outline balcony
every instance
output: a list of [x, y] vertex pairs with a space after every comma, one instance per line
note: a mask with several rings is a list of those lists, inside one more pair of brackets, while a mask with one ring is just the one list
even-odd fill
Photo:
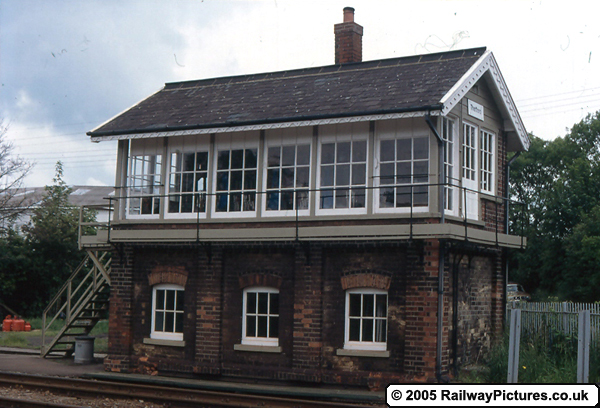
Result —
[[[177, 243], [186, 244], [216, 242], [264, 242], [337, 241], [350, 240], [357, 241], [446, 239], [485, 245], [512, 248], [524, 248], [527, 240], [521, 235], [510, 235], [505, 233], [506, 226], [505, 221], [506, 207], [523, 205], [498, 196], [487, 196], [464, 187], [435, 184], [387, 186], [384, 188], [397, 187], [410, 189], [409, 200], [404, 207], [394, 208], [395, 212], [373, 212], [373, 205], [366, 204], [364, 214], [319, 215], [309, 210], [300, 210], [298, 205], [284, 216], [264, 216], [259, 209], [253, 217], [212, 217], [207, 215], [206, 204], [213, 196], [208, 193], [194, 194], [194, 211], [181, 218], [126, 218], [123, 214], [130, 199], [150, 198], [159, 203], [168, 201], [169, 196], [154, 195], [134, 196], [119, 195], [107, 199], [107, 204], [101, 208], [111, 214], [106, 222], [83, 222], [83, 209], [79, 231], [79, 244], [81, 249], [105, 249], [120, 243]], [[458, 195], [460, 208], [454, 210], [455, 215], [449, 214], [448, 210], [442, 214], [434, 209], [442, 206], [431, 203], [440, 196], [447, 196], [449, 190]], [[472, 201], [466, 195], [478, 194], [481, 217], [477, 220], [467, 218], [471, 213], [467, 207]], [[379, 193], [380, 187], [366, 188], [367, 202]], [[426, 196], [427, 206], [419, 205], [424, 199], [419, 194]], [[319, 191], [310, 189], [311, 196]]]

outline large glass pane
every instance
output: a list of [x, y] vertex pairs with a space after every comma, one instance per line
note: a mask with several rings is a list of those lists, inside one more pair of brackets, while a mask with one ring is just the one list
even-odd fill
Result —
[[280, 153], [281, 148], [279, 147], [270, 147], [268, 150], [268, 167], [278, 167], [280, 164]]
[[329, 209], [333, 208], [333, 190], [324, 190], [322, 191], [321, 192], [320, 199], [321, 203], [320, 208], [325, 209]]
[[350, 319], [349, 322], [349, 340], [352, 341], [360, 341], [360, 319]]
[[246, 319], [246, 336], [249, 337], [256, 337], [256, 317], [254, 316], [247, 316]]
[[195, 154], [193, 153], [185, 153], [184, 156], [183, 171], [194, 171], [195, 167]]
[[352, 157], [352, 161], [355, 162], [362, 162], [366, 161], [366, 154], [367, 146], [366, 141], [355, 141], [354, 143], [353, 141]]
[[268, 317], [266, 316], [258, 316], [257, 321], [258, 319], [257, 336], [258, 337], [267, 337], [268, 329]]
[[295, 146], [284, 146], [282, 149], [282, 166], [294, 166], [295, 164]]
[[184, 173], [182, 179], [182, 192], [193, 192], [194, 190], [194, 174], [192, 173]]
[[155, 314], [155, 322], [154, 320], [155, 325], [154, 330], [157, 331], [164, 331], [164, 312], [158, 311], [156, 311]]
[[333, 184], [334, 166], [322, 166], [321, 169], [321, 186], [333, 186]]
[[375, 316], [374, 315], [374, 295], [370, 294], [364, 294], [363, 297], [363, 310], [362, 308], [363, 313], [362, 316], [367, 317]]
[[336, 189], [335, 192], [335, 208], [348, 208], [349, 206], [349, 193], [350, 193], [349, 189]]
[[165, 309], [168, 310], [175, 310], [175, 291], [173, 290], [167, 290], [166, 293], [166, 300]]
[[349, 186], [350, 184], [350, 165], [337, 165], [336, 170], [336, 186]]
[[255, 190], [256, 188], [257, 171], [255, 170], [248, 170], [244, 171], [244, 189], [249, 190]]
[[349, 142], [343, 142], [337, 144], [337, 163], [346, 163], [350, 162], [351, 143]]
[[361, 295], [359, 294], [350, 294], [349, 297], [349, 316], [354, 316], [358, 317], [361, 316]]
[[297, 146], [297, 160], [296, 164], [299, 165], [309, 165], [310, 161], [310, 145], [301, 145]]
[[257, 168], [257, 149], [246, 149], [245, 154], [245, 168], [248, 169]]
[[238, 150], [232, 150], [231, 153], [231, 169], [242, 169], [243, 167], [243, 161], [244, 151], [240, 149], [236, 149]]
[[181, 197], [181, 212], [184, 213], [191, 213], [193, 208], [193, 196], [190, 194], [186, 194]]
[[278, 169], [269, 169], [267, 172], [267, 188], [270, 189], [279, 188], [279, 174], [280, 170]]
[[396, 160], [412, 160], [412, 155], [411, 153], [412, 149], [412, 139], [398, 139], [396, 142]]
[[380, 146], [380, 161], [384, 162], [389, 161], [394, 161], [395, 159], [395, 140], [382, 140]]
[[252, 292], [248, 292], [247, 294], [246, 311], [248, 314], [255, 314], [256, 312], [256, 308], [257, 294]]
[[369, 342], [373, 341], [373, 325], [374, 321], [371, 319], [363, 319], [362, 322], [362, 338], [361, 340], [365, 342]]
[[156, 290], [155, 308], [158, 310], [164, 310], [165, 306], [165, 291], [163, 290]]
[[410, 207], [412, 203], [411, 196], [411, 187], [397, 187], [396, 198], [396, 207]]
[[379, 317], [387, 317], [387, 295], [379, 294], [377, 295], [376, 296], [376, 316]]
[[283, 168], [282, 171], [281, 187], [284, 188], [293, 188], [294, 186], [294, 168]]
[[426, 161], [415, 161], [414, 164], [414, 175], [413, 182], [416, 183], [428, 183], [428, 162]]
[[256, 194], [254, 193], [244, 193], [243, 211], [254, 211], [255, 209]]
[[427, 159], [429, 155], [428, 156], [429, 150], [429, 141], [427, 137], [422, 137], [420, 138], [415, 138], [414, 141], [414, 154], [413, 158], [416, 160], [423, 159]]
[[183, 311], [184, 307], [184, 291], [183, 291], [180, 290], [176, 292], [176, 310], [179, 311]]
[[258, 313], [261, 314], [267, 314], [268, 310], [268, 293], [258, 293]]
[[277, 316], [273, 316], [269, 318], [269, 337], [272, 338], [277, 338], [279, 335], [279, 327], [278, 323], [279, 319]]
[[216, 211], [219, 212], [226, 212], [228, 207], [227, 202], [228, 204], [228, 195], [226, 194], [217, 194], [216, 197]]
[[281, 210], [293, 210], [294, 208], [293, 204], [294, 196], [294, 192], [291, 190], [287, 191], [282, 191], [281, 194]]
[[309, 167], [301, 167], [296, 169], [296, 187], [308, 187], [309, 185]]
[[270, 308], [269, 313], [273, 315], [278, 315], [279, 313], [279, 294], [277, 293], [271, 293], [270, 296]]
[[184, 332], [183, 331], [183, 314], [181, 313], [177, 313], [175, 316], [175, 332], [180, 333]]
[[165, 324], [164, 331], [166, 332], [170, 332], [170, 333], [174, 332], [174, 328], [175, 314], [174, 312], [165, 312]]
[[399, 184], [410, 184], [411, 182], [412, 171], [410, 162], [399, 162], [396, 166], [396, 176], [397, 174], [396, 183]]
[[242, 181], [243, 173], [240, 169], [240, 171], [231, 171], [230, 176], [231, 177], [230, 182], [230, 190], [241, 190], [242, 188]]
[[206, 152], [200, 152], [196, 153], [196, 170], [199, 171], [206, 171], [208, 168], [208, 153]]
[[279, 210], [279, 193], [277, 192], [267, 192], [266, 197], [267, 195], [267, 210], [275, 211]]
[[379, 319], [375, 321], [375, 339], [373, 339], [377, 342], [386, 342], [387, 327], [387, 323], [386, 320], [380, 319]]
[[217, 168], [218, 170], [229, 169], [229, 156], [230, 152], [227, 150], [223, 151], [219, 151], [218, 156], [217, 164]]
[[217, 172], [217, 191], [227, 191], [229, 188], [229, 173], [227, 172]]
[[352, 185], [365, 185], [366, 183], [366, 168], [365, 164], [354, 164], [352, 167]]
[[365, 189], [363, 188], [353, 188], [351, 194], [352, 192], [352, 208], [364, 208], [366, 199], [365, 193]]
[[380, 194], [380, 207], [385, 208], [389, 208], [394, 206], [394, 189], [392, 188], [382, 188]]
[[329, 164], [334, 163], [335, 157], [335, 143], [325, 143], [327, 144], [322, 144], [321, 151], [321, 163], [324, 164]]
[[229, 196], [229, 211], [241, 211], [242, 200], [242, 196], [241, 193], [230, 193]]
[[394, 175], [394, 163], [382, 163], [380, 166], [380, 183], [381, 185], [388, 184], [395, 184]]

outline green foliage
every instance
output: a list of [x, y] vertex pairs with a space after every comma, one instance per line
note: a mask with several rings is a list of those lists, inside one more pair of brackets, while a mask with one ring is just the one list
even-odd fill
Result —
[[[577, 378], [577, 339], [554, 331], [549, 338], [543, 338], [539, 336], [530, 337], [522, 335], [520, 344], [519, 367], [518, 379], [519, 383], [539, 383], [543, 384], [562, 383], [575, 383]], [[508, 347], [509, 341], [507, 332], [500, 343], [494, 346], [485, 362], [485, 366], [475, 377], [471, 372], [466, 375], [461, 374], [458, 381], [465, 382], [506, 383], [508, 368]], [[600, 372], [598, 363], [600, 352], [599, 348], [592, 348], [590, 366], [590, 383], [597, 382], [600, 378]]]
[[592, 290], [600, 280], [600, 111], [573, 126], [569, 134], [550, 142], [533, 136], [530, 150], [517, 158], [511, 167], [511, 188], [514, 198], [527, 204], [526, 212], [515, 209], [511, 215], [513, 233], [524, 232], [528, 240], [526, 251], [511, 253], [511, 280], [521, 282], [529, 292], [533, 293], [535, 300], [550, 296], [556, 296], [561, 300], [591, 302], [600, 300], [600, 292]]
[[[53, 185], [46, 187], [46, 193], [41, 203], [33, 211], [30, 223], [22, 228], [24, 236], [10, 232], [0, 239], [0, 278], [4, 279], [0, 289], [0, 298], [11, 308], [22, 314], [32, 316], [39, 315], [83, 258], [83, 254], [78, 248], [79, 209], [71, 206], [69, 202], [70, 189], [64, 181], [62, 164], [58, 161]], [[84, 221], [93, 221], [96, 215], [90, 212], [84, 214]]]

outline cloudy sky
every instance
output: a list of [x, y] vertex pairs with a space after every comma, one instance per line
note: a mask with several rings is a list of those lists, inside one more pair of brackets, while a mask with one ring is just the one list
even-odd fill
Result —
[[589, 113], [600, 109], [600, 1], [530, 1], [388, 1], [366, 0], [323, 1], [297, 0], [178, 0], [0, 0], [0, 116], [9, 127], [7, 135], [19, 155], [37, 164], [27, 180], [28, 186], [43, 186], [52, 182], [55, 163], [60, 159], [64, 163], [66, 181], [70, 184], [113, 185], [116, 146], [113, 142], [91, 143], [85, 133], [155, 92], [167, 82], [329, 65], [334, 61], [333, 25], [342, 21], [342, 10], [346, 5], [356, 8], [355, 20], [364, 27], [363, 61], [483, 46], [493, 51], [528, 131], [546, 139], [564, 136], [569, 128]]

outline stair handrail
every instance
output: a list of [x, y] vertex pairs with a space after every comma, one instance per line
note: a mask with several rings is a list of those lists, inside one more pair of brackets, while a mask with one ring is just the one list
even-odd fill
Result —
[[[42, 352], [44, 352], [46, 332], [61, 314], [65, 312], [65, 327], [69, 325], [78, 315], [85, 306], [89, 296], [93, 294], [93, 291], [105, 283], [109, 283], [106, 276], [101, 272], [95, 262], [92, 262], [92, 267], [88, 271], [85, 267], [92, 254], [88, 253], [50, 302], [43, 312], [42, 321]], [[47, 322], [48, 313], [62, 300], [66, 292], [67, 297], [65, 303], [60, 306], [52, 318]], [[87, 270], [87, 273], [73, 292], [72, 288], [72, 283], [80, 274], [82, 270]], [[99, 259], [100, 263], [106, 269], [109, 267], [112, 259], [110, 257], [105, 263], [103, 262], [108, 253], [104, 252]], [[73, 304], [73, 299], [80, 291], [84, 284], [86, 285], [85, 289]], [[87, 284], [88, 280], [92, 276], [93, 280], [91, 285]]]

